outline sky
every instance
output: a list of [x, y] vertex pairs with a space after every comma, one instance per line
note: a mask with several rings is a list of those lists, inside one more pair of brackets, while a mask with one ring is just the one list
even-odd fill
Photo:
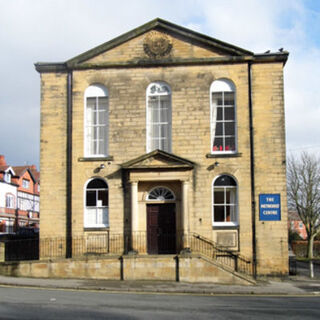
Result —
[[290, 52], [288, 61], [284, 69], [287, 153], [296, 155], [304, 151], [320, 153], [320, 96], [318, 88], [320, 75], [320, 0], [160, 0], [4, 0], [0, 0], [0, 139], [0, 154], [5, 155], [8, 164], [13, 165], [36, 164], [39, 168], [40, 138], [40, 76], [34, 69], [34, 62], [63, 62], [111, 39], [158, 17], [254, 52], [260, 53], [270, 50], [275, 53], [280, 47]]

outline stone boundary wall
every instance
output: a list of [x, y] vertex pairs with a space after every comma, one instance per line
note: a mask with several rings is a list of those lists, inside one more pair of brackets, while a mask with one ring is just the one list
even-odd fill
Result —
[[90, 257], [83, 259], [71, 259], [49, 260], [32, 261], [10, 262], [4, 262], [0, 263], [0, 274], [6, 276], [28, 277], [41, 278], [65, 278], [88, 279], [123, 280], [151, 280], [172, 281], [195, 282], [203, 282], [233, 284], [249, 284], [249, 282], [205, 260], [198, 256], [182, 257], [170, 255], [166, 256], [136, 256]]

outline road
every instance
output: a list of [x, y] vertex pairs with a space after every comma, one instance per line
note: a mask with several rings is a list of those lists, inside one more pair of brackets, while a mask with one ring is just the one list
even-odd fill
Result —
[[146, 319], [150, 320], [163, 319], [185, 320], [190, 319], [275, 319], [320, 319], [320, 297], [277, 297], [249, 296], [216, 296], [184, 295], [109, 293], [105, 292], [37, 289], [6, 287], [0, 287], [0, 319], [20, 319], [29, 320], [44, 319], [48, 320], [55, 319], [73, 319], [77, 320], [88, 319], [111, 319], [115, 320], [122, 319]]

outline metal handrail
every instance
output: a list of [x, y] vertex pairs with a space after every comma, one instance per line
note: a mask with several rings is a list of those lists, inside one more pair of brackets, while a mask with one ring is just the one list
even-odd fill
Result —
[[[252, 277], [253, 273], [253, 264], [251, 260], [239, 254], [233, 252], [229, 250], [223, 248], [213, 241], [203, 236], [196, 233], [190, 233], [190, 239], [191, 251], [199, 252], [199, 253], [204, 255], [212, 260], [229, 268], [232, 268], [234, 271], [246, 274]], [[194, 241], [199, 241], [196, 245]]]

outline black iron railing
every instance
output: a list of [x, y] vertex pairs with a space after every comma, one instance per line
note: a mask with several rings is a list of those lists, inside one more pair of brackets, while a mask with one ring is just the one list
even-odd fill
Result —
[[251, 276], [254, 274], [253, 268], [253, 264], [251, 260], [229, 250], [225, 249], [218, 245], [213, 241], [195, 233], [191, 233], [189, 236], [189, 242], [191, 251], [196, 253], [197, 252], [218, 263], [231, 269], [231, 270]]
[[200, 254], [227, 267], [232, 270], [249, 275], [253, 275], [253, 265], [251, 260], [245, 258], [240, 255], [219, 246], [211, 240], [195, 233], [191, 233], [186, 236], [183, 232], [169, 233], [158, 233], [151, 236], [146, 232], [139, 232], [119, 234], [113, 234], [108, 232], [99, 234], [93, 233], [89, 233], [84, 236], [75, 236], [68, 242], [66, 238], [53, 238], [6, 240], [2, 241], [5, 247], [5, 261], [31, 260], [59, 258], [65, 258], [67, 250], [67, 243], [72, 243], [72, 257], [78, 257], [92, 255], [106, 255], [114, 254], [119, 255], [132, 253], [149, 254], [173, 254], [180, 253], [183, 248], [189, 248], [192, 252]]

